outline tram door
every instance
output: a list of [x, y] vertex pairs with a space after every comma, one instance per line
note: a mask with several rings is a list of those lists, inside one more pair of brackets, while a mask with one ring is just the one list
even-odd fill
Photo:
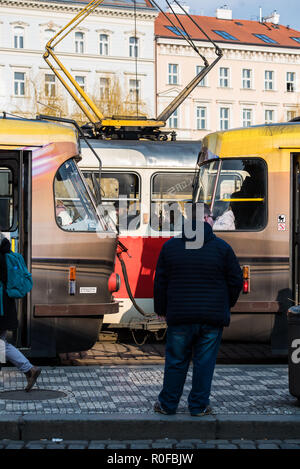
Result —
[[[21, 253], [24, 257], [29, 271], [31, 271], [31, 152], [21, 151], [0, 150], [0, 231], [10, 240], [13, 251]], [[29, 293], [24, 300], [18, 300], [17, 305], [19, 325], [18, 331], [14, 332], [9, 340], [20, 348], [25, 348], [29, 346], [30, 313], [31, 303], [31, 296]]]
[[292, 204], [291, 208], [292, 222], [290, 249], [290, 270], [291, 274], [292, 298], [295, 304], [300, 304], [300, 153], [294, 153], [292, 156], [292, 176], [291, 180], [292, 186], [292, 198], [291, 200]]

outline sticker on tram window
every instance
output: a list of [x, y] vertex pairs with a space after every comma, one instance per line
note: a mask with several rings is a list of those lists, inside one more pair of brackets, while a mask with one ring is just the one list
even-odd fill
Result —
[[80, 294], [93, 294], [97, 293], [97, 287], [80, 287]]
[[280, 215], [278, 215], [277, 222], [280, 223], [285, 223], [286, 221], [286, 216], [282, 214]]
[[285, 231], [286, 229], [286, 223], [278, 223], [278, 231]]

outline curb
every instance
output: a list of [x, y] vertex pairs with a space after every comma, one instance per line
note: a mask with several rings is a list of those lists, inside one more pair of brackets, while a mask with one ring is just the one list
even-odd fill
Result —
[[58, 416], [51, 415], [43, 416], [26, 414], [17, 416], [4, 415], [0, 416], [0, 439], [20, 440], [27, 441], [43, 439], [61, 438], [67, 440], [114, 440], [143, 439], [176, 438], [177, 440], [194, 438], [201, 439], [233, 439], [238, 438], [251, 439], [286, 439], [299, 438], [300, 430], [300, 415], [267, 416], [257, 415], [233, 416], [224, 415], [208, 416], [197, 418], [186, 415], [165, 416], [159, 415], [137, 415], [119, 414], [93, 415], [89, 414]]

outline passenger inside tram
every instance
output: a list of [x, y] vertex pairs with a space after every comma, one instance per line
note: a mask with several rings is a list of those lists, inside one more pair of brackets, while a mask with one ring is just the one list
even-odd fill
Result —
[[215, 231], [252, 230], [260, 229], [264, 226], [266, 213], [265, 194], [265, 182], [266, 178], [265, 171], [262, 161], [257, 158], [252, 160], [247, 159], [225, 160], [223, 162], [214, 205], [213, 210], [216, 220], [213, 228]]

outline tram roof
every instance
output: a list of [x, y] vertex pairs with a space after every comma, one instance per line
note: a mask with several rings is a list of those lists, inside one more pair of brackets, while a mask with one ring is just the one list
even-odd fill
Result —
[[71, 142], [77, 144], [77, 134], [73, 127], [65, 125], [44, 121], [16, 118], [7, 118], [2, 117], [0, 120], [0, 146], [3, 147], [11, 146], [20, 147], [27, 147], [42, 146], [56, 142]]
[[300, 149], [300, 122], [289, 122], [283, 123], [260, 125], [243, 128], [232, 129], [225, 131], [215, 132], [207, 135], [203, 140], [203, 146], [209, 148], [209, 158], [213, 158], [213, 156], [232, 156], [253, 155], [260, 156], [263, 151], [267, 153], [275, 148], [281, 148]]
[[[134, 168], [134, 167], [175, 168], [189, 167], [194, 168], [202, 145], [202, 141], [166, 141], [162, 142], [158, 141], [134, 140], [135, 141], [125, 140], [89, 140], [89, 142], [95, 150], [101, 159], [103, 167]], [[88, 148], [85, 142], [81, 140], [82, 156], [81, 167], [95, 167], [96, 158]]]

